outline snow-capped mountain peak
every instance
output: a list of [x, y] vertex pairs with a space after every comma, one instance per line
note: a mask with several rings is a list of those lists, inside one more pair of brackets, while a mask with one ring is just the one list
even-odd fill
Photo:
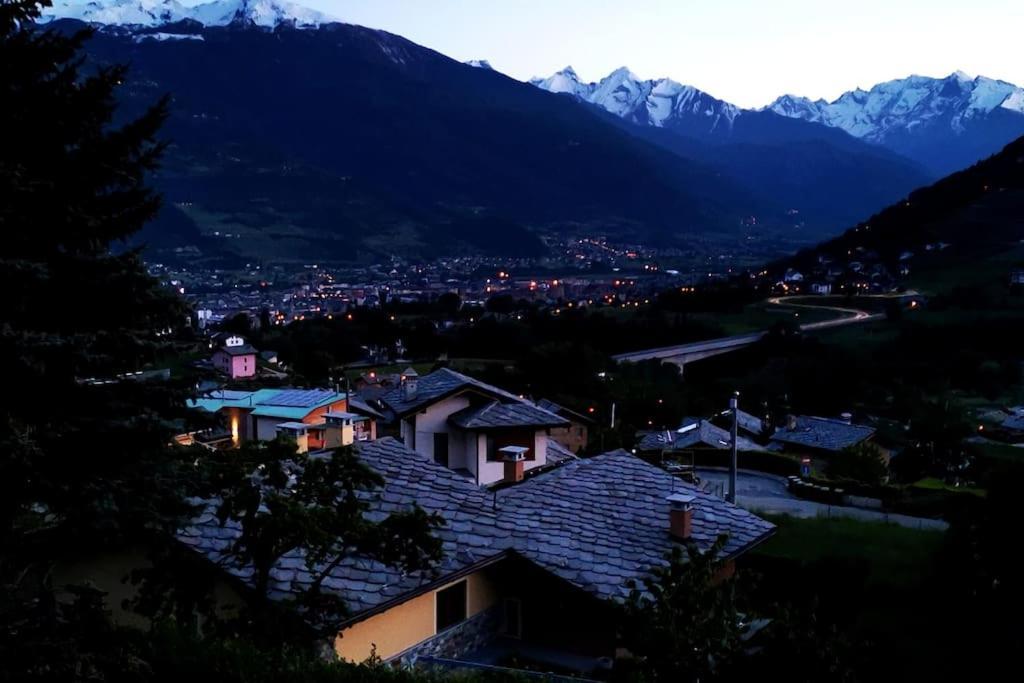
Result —
[[859, 88], [845, 93], [831, 103], [821, 100], [813, 102], [805, 98], [785, 94], [766, 107], [780, 115], [813, 121], [840, 128], [853, 135], [874, 142], [883, 142], [889, 135], [947, 121], [955, 134], [961, 132], [970, 119], [1000, 110], [1024, 114], [1024, 89], [1009, 83], [981, 76], [973, 77], [961, 71], [957, 71], [944, 78], [933, 78], [916, 75], [878, 84], [866, 91]]
[[595, 83], [583, 83], [571, 66], [543, 79], [536, 78], [529, 81], [536, 86], [553, 93], [566, 93], [632, 122], [660, 127], [672, 127], [683, 117], [695, 116], [706, 120], [711, 129], [723, 124], [730, 125], [740, 110], [734, 106], [718, 100], [695, 88], [667, 78], [652, 80], [642, 80], [624, 65]]
[[252, 25], [271, 28], [281, 25], [289, 25], [301, 28], [315, 27], [338, 20], [325, 14], [286, 0], [215, 0], [188, 8], [176, 0], [54, 0], [53, 6], [44, 9], [40, 20], [44, 22], [64, 18], [76, 19], [91, 23], [114, 25], [155, 27], [187, 19], [196, 21], [206, 26], [223, 26], [235, 24]]

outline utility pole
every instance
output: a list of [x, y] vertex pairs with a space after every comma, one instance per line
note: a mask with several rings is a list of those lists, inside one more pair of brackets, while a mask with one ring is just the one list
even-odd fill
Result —
[[730, 411], [732, 416], [731, 433], [731, 455], [729, 473], [729, 490], [727, 498], [728, 502], [735, 504], [737, 497], [738, 442], [738, 403], [739, 393], [737, 390], [730, 399]]

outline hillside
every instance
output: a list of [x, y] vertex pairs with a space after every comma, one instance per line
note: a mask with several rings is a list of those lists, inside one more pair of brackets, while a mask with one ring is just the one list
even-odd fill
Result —
[[[106, 28], [96, 33], [87, 47], [100, 63], [130, 63], [126, 95], [127, 114], [171, 92], [173, 112], [164, 133], [173, 143], [157, 182], [169, 202], [168, 213], [181, 212], [223, 250], [248, 258], [378, 259], [388, 254], [491, 253], [530, 255], [542, 249], [537, 234], [598, 233], [665, 243], [680, 243], [690, 235], [724, 235], [739, 228], [741, 217], [754, 215], [765, 225], [783, 226], [786, 219], [780, 206], [752, 195], [717, 169], [684, 158], [637, 138], [573, 103], [486, 69], [473, 68], [385, 32], [336, 23], [300, 31], [282, 25], [273, 31], [233, 26], [208, 28], [188, 21], [150, 29]], [[65, 19], [49, 25], [69, 31], [83, 24]]]
[[809, 270], [823, 255], [844, 263], [857, 253], [876, 252], [879, 261], [892, 265], [902, 257], [915, 259], [918, 264], [952, 266], [981, 259], [1019, 247], [1024, 237], [1024, 136], [1009, 144], [998, 153], [962, 171], [953, 174], [929, 186], [912, 192], [905, 200], [892, 205], [837, 237], [779, 264], [776, 270], [786, 267]]

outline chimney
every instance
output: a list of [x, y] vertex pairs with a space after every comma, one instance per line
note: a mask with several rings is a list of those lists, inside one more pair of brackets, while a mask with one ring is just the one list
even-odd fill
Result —
[[504, 463], [504, 474], [503, 483], [508, 484], [513, 484], [522, 481], [524, 476], [524, 467], [526, 455], [528, 448], [520, 446], [508, 446], [498, 449], [502, 456]]
[[847, 424], [852, 424], [852, 420], [853, 416], [851, 412], [844, 412], [840, 414], [840, 420]]
[[403, 396], [406, 401], [412, 400], [416, 397], [418, 389], [418, 374], [411, 366], [401, 373], [401, 381], [403, 389]]
[[786, 429], [792, 431], [797, 430], [797, 419], [795, 415], [789, 414], [791, 415], [787, 415], [786, 422]]
[[677, 540], [688, 540], [692, 534], [692, 521], [695, 496], [689, 493], [677, 492], [665, 498], [669, 504], [669, 533]]

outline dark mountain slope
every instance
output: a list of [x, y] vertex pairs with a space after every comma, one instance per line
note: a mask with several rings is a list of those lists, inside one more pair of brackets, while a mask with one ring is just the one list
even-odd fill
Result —
[[[572, 103], [490, 71], [466, 66], [391, 34], [337, 23], [316, 30], [207, 28], [193, 24], [161, 28], [160, 32], [190, 32], [203, 40], [158, 40], [113, 27], [95, 34], [88, 49], [103, 62], [130, 62], [129, 105], [141, 106], [166, 91], [173, 94], [173, 113], [165, 133], [174, 143], [159, 182], [168, 199], [228, 251], [252, 256], [357, 258], [387, 252], [423, 254], [457, 250], [507, 253], [510, 244], [527, 254], [540, 246], [532, 230], [578, 229], [672, 241], [688, 234], [729, 231], [739, 224], [739, 216], [759, 215], [765, 223], [782, 220], [779, 207], [754, 196], [721, 173], [638, 139]], [[467, 236], [468, 216], [484, 226], [493, 217], [496, 227]], [[74, 22], [56, 23], [67, 30]]]
[[690, 118], [675, 118], [672, 127], [664, 128], [633, 124], [612, 114], [601, 112], [606, 119], [634, 135], [682, 156], [717, 167], [752, 194], [794, 212], [792, 222], [803, 226], [802, 233], [809, 237], [826, 235], [905, 195], [910, 191], [933, 180], [920, 166], [883, 148], [863, 142], [840, 130], [797, 119], [791, 119], [766, 111], [745, 111], [734, 120], [732, 127], [721, 126], [712, 131], [705, 130], [702, 123], [693, 119], [694, 126], [684, 125]]
[[906, 251], [921, 253], [931, 244], [935, 251], [941, 243], [948, 245], [941, 249], [947, 262], [970, 260], [1018, 247], [1024, 239], [1024, 138], [1019, 138], [994, 155], [968, 168], [912, 193], [903, 201], [894, 204], [836, 238], [813, 249], [804, 251], [778, 266], [812, 267], [819, 255], [827, 255], [843, 260], [858, 250], [869, 250], [877, 253], [882, 261], [893, 263]]

